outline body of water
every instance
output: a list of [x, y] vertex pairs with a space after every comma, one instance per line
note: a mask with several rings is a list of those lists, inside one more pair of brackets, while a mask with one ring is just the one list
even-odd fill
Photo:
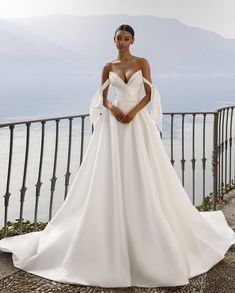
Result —
[[[16, 80], [8, 77], [0, 79], [1, 95], [0, 122], [16, 121], [20, 120], [81, 114], [88, 113], [90, 100], [99, 85], [97, 80], [84, 81], [78, 80], [74, 77], [52, 78], [21, 77]], [[158, 78], [156, 83], [161, 94], [163, 112], [174, 111], [212, 111], [221, 106], [234, 104], [235, 78], [205, 78], [199, 77], [182, 78], [178, 77]], [[10, 196], [9, 219], [13, 220], [19, 217], [20, 197], [20, 190], [22, 186], [25, 150], [26, 126], [16, 126], [14, 130], [14, 139], [12, 169], [12, 175], [10, 185]], [[40, 141], [41, 137], [40, 124], [36, 124], [31, 126], [28, 173], [26, 183], [27, 187], [24, 208], [24, 218], [33, 220], [36, 187], [40, 154]], [[41, 192], [39, 204], [38, 220], [48, 220], [50, 195], [50, 182], [53, 172], [53, 165], [55, 141], [55, 122], [46, 123], [46, 130]], [[60, 122], [59, 145], [57, 167], [57, 178], [53, 210], [53, 215], [63, 202], [65, 177], [67, 165], [68, 137], [69, 126], [68, 121]], [[0, 226], [3, 222], [4, 210], [4, 195], [6, 191], [9, 145], [9, 129], [0, 128], [0, 170], [1, 178], [0, 193], [2, 197], [0, 201]], [[203, 155], [202, 134], [202, 117], [197, 117], [196, 124], [196, 143], [195, 148], [196, 166], [195, 189], [196, 205], [202, 202], [202, 160]], [[185, 157], [186, 161], [185, 168], [185, 189], [192, 200], [192, 122], [189, 117], [185, 121]], [[212, 117], [208, 117], [208, 123], [206, 129], [206, 191], [207, 196], [212, 190], [212, 169], [211, 165], [213, 124]], [[80, 119], [74, 120], [73, 131], [72, 152], [70, 186], [79, 167], [80, 145]], [[181, 120], [176, 119], [174, 126], [174, 167], [181, 180]], [[163, 125], [163, 140], [170, 159], [170, 138], [169, 117], [164, 116]], [[89, 117], [87, 117], [85, 127], [85, 152], [90, 139], [91, 131]], [[110, 87], [110, 101], [115, 93]]]

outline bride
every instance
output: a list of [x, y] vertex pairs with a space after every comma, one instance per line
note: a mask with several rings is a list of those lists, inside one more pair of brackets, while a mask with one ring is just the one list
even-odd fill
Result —
[[[90, 285], [105, 287], [126, 287], [133, 286], [148, 287], [179, 286], [188, 284], [190, 278], [206, 272], [222, 259], [231, 245], [235, 243], [235, 233], [228, 225], [222, 211], [200, 212], [193, 205], [181, 183], [169, 159], [161, 138], [162, 126], [161, 122], [162, 116], [160, 97], [158, 90], [151, 82], [150, 66], [146, 59], [131, 55], [129, 50], [135, 39], [133, 27], [126, 24], [118, 27], [114, 35], [114, 41], [118, 51], [117, 58], [103, 67], [101, 85], [92, 98], [90, 106], [90, 120], [94, 127], [83, 161], [74, 179], [64, 202], [44, 230], [2, 239], [0, 245], [2, 251], [11, 252], [15, 267], [45, 278], [64, 283]], [[112, 103], [107, 99], [108, 91], [110, 83], [116, 93]], [[144, 84], [145, 96], [140, 100], [140, 89]], [[151, 101], [152, 106], [149, 113], [146, 106]]]

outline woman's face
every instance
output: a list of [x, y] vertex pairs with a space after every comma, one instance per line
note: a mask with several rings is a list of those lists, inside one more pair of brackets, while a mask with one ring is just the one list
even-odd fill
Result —
[[134, 42], [134, 38], [132, 38], [132, 36], [130, 32], [123, 30], [119, 30], [121, 31], [117, 31], [115, 36], [114, 37], [114, 41], [118, 50], [121, 51], [125, 51], [130, 48], [128, 47]]

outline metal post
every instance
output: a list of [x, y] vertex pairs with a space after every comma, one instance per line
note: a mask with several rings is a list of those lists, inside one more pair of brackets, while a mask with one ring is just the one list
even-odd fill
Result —
[[218, 155], [218, 148], [217, 150], [218, 140], [217, 134], [218, 132], [218, 111], [214, 113], [213, 132], [213, 141], [212, 160], [212, 164], [213, 182], [213, 208], [214, 212], [216, 210], [217, 196], [217, 173]]

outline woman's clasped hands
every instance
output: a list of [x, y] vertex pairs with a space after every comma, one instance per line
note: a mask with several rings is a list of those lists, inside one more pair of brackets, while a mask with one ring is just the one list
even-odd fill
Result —
[[133, 109], [126, 113], [124, 112], [118, 107], [114, 105], [112, 105], [111, 111], [112, 113], [118, 121], [124, 123], [128, 123], [133, 120], [136, 114], [136, 111]]

